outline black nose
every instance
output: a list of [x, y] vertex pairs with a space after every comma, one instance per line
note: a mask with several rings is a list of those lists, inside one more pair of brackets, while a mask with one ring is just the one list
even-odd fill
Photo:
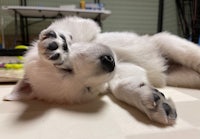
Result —
[[115, 66], [115, 62], [113, 56], [109, 55], [104, 55], [100, 56], [100, 59], [103, 70], [105, 70], [107, 72], [112, 72], [114, 70]]

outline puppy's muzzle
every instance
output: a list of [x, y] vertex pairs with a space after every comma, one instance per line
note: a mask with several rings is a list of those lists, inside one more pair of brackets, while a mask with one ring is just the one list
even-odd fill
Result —
[[115, 66], [115, 61], [113, 57], [114, 56], [108, 55], [103, 55], [99, 57], [101, 58], [100, 59], [101, 65], [104, 71], [108, 72], [112, 72], [114, 70]]

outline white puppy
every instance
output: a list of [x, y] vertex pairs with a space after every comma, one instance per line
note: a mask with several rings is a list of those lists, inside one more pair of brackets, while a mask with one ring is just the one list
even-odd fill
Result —
[[[46, 29], [40, 33], [39, 40], [34, 43], [32, 48], [26, 53], [25, 70], [24, 78], [17, 83], [11, 94], [3, 98], [6, 100], [12, 100], [31, 99], [35, 98], [58, 103], [79, 103], [87, 101], [95, 97], [101, 92], [110, 91], [116, 98], [136, 107], [147, 115], [152, 120], [165, 124], [174, 124], [177, 116], [174, 104], [170, 99], [166, 99], [164, 95], [153, 87], [161, 87], [167, 84], [171, 85], [189, 87], [200, 87], [200, 80], [199, 76], [200, 68], [200, 49], [194, 44], [185, 40], [168, 33], [162, 33], [151, 36], [138, 36], [137, 34], [124, 32], [124, 33], [114, 32], [116, 33], [100, 33], [100, 29], [96, 23], [89, 19], [84, 19], [76, 17], [67, 17], [53, 23]], [[188, 75], [192, 75], [191, 79]]]

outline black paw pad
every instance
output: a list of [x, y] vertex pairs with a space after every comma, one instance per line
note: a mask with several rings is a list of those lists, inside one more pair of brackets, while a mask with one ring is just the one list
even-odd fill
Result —
[[171, 108], [167, 103], [163, 103], [163, 107], [165, 111], [167, 116], [172, 112], [172, 110]]
[[57, 43], [55, 42], [50, 43], [47, 48], [47, 49], [52, 51], [57, 49], [58, 47]]
[[45, 32], [42, 36], [41, 40], [44, 40], [48, 38], [57, 38], [56, 33], [53, 31], [47, 31], [49, 32]]
[[57, 60], [60, 56], [60, 54], [59, 53], [55, 53], [57, 54], [53, 54], [52, 57], [51, 55], [49, 59], [52, 60]]
[[58, 35], [63, 39], [63, 50], [67, 52], [68, 52], [68, 47], [65, 36], [62, 34]]
[[67, 43], [64, 43], [63, 46], [63, 50], [67, 52], [68, 52], [68, 47]]
[[156, 102], [159, 100], [160, 100], [160, 96], [154, 93], [153, 95], [155, 103]]
[[64, 41], [66, 42], [66, 39], [64, 35], [62, 34], [59, 35], [63, 40]]
[[54, 31], [50, 31], [46, 33], [45, 36], [47, 38], [57, 38], [56, 33]]
[[165, 99], [165, 95], [161, 92], [158, 90], [154, 88], [153, 90], [158, 93], [161, 94]]

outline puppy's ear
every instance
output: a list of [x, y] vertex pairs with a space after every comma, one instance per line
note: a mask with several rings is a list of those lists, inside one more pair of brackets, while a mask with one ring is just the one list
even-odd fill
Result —
[[31, 86], [29, 82], [28, 83], [27, 79], [24, 78], [19, 81], [18, 82], [15, 86], [11, 93], [3, 98], [3, 100], [7, 101], [20, 100], [27, 100], [34, 99], [34, 95], [33, 95]]

